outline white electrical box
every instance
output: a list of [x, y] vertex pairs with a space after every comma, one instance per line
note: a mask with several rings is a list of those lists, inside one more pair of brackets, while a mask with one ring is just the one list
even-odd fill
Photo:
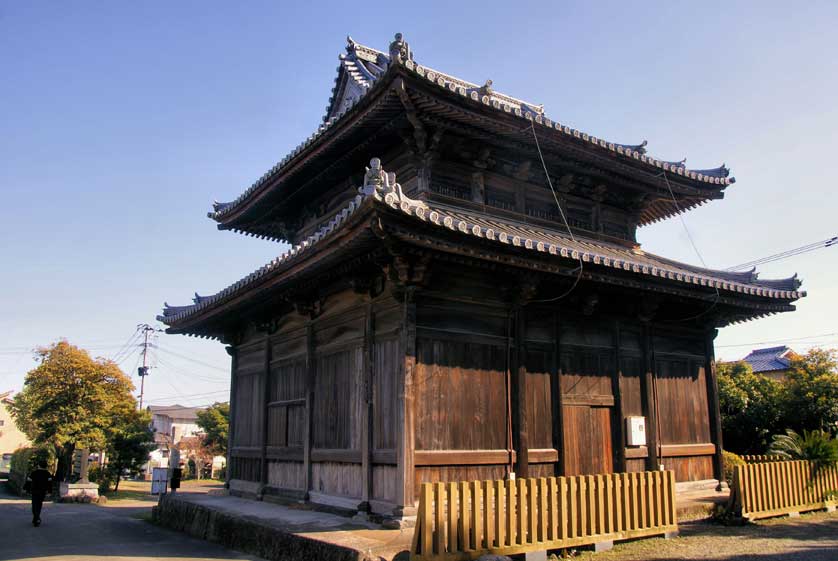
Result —
[[626, 419], [626, 442], [628, 446], [646, 446], [646, 419], [642, 416], [628, 416]]

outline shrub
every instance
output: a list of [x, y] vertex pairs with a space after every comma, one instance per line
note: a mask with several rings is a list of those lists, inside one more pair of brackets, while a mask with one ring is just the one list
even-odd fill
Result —
[[785, 434], [774, 435], [768, 454], [791, 460], [809, 460], [819, 466], [838, 462], [838, 440], [832, 438], [828, 432], [820, 430], [804, 430], [802, 435], [791, 429], [787, 429]]
[[49, 471], [54, 471], [55, 465], [55, 456], [51, 448], [45, 447], [20, 447], [13, 454], [10, 463], [10, 471], [8, 483], [12, 491], [22, 495], [23, 493], [23, 486], [28, 476], [37, 466], [40, 461], [46, 461]]
[[728, 485], [732, 485], [733, 481], [734, 468], [738, 465], [747, 465], [743, 458], [736, 454], [723, 449], [724, 478]]

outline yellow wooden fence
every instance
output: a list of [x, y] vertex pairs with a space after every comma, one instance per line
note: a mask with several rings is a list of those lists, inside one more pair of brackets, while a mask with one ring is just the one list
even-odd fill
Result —
[[417, 521], [410, 559], [427, 561], [434, 560], [473, 559], [485, 553], [512, 554], [543, 550], [557, 549], [673, 532], [677, 531], [674, 472], [670, 471], [634, 473], [487, 481], [424, 483], [421, 488]]
[[836, 493], [838, 493], [838, 465], [824, 465], [817, 470], [813, 462], [803, 461], [772, 461], [768, 462], [735, 466], [733, 485], [731, 497], [735, 510], [748, 519], [755, 519], [813, 510], [836, 506]]

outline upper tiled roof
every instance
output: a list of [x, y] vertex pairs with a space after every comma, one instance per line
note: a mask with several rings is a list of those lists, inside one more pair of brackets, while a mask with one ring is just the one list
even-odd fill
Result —
[[633, 145], [607, 141], [546, 117], [543, 107], [494, 91], [491, 80], [480, 86], [416, 63], [408, 46], [397, 33], [396, 40], [390, 45], [390, 54], [358, 44], [348, 37], [347, 54], [341, 56], [336, 80], [323, 123], [317, 130], [256, 181], [234, 200], [229, 202], [215, 202], [209, 217], [220, 222], [265, 187], [269, 180], [285, 169], [320, 138], [325, 132], [341, 122], [359, 101], [383, 82], [382, 78], [392, 66], [401, 66], [410, 73], [442, 89], [455, 93], [472, 102], [527, 120], [544, 129], [550, 129], [563, 136], [581, 141], [595, 149], [608, 152], [617, 157], [631, 160], [659, 174], [671, 173], [701, 185], [723, 188], [736, 181], [724, 164], [716, 168], [704, 169], [688, 169], [684, 160], [677, 162], [661, 160], [647, 155], [647, 141]]
[[197, 412], [202, 410], [202, 408], [196, 407], [189, 407], [176, 404], [169, 406], [158, 406], [152, 405], [148, 406], [148, 410], [153, 414], [167, 416], [174, 419], [191, 420], [197, 420]]
[[[383, 205], [421, 222], [465, 235], [562, 259], [581, 260], [586, 263], [695, 286], [711, 287], [721, 291], [789, 301], [805, 296], [805, 292], [798, 292], [799, 281], [795, 278], [783, 281], [761, 281], [753, 271], [738, 273], [701, 268], [660, 257], [641, 250], [580, 237], [572, 238], [565, 232], [557, 231], [428, 202], [414, 200], [407, 197], [395, 179], [395, 174], [387, 174], [381, 169], [379, 160], [373, 159], [357, 196], [327, 224], [299, 244], [241, 280], [211, 296], [196, 298], [191, 306], [165, 306], [163, 314], [156, 319], [170, 326], [241, 294], [266, 277], [279, 274], [303, 260], [316, 248], [325, 243], [362, 209], [375, 205]], [[784, 283], [789, 287], [794, 283], [794, 288], [778, 288]]]
[[743, 360], [751, 365], [753, 371], [757, 373], [784, 370], [788, 369], [790, 365], [790, 355], [794, 353], [788, 346], [779, 346], [752, 350]]

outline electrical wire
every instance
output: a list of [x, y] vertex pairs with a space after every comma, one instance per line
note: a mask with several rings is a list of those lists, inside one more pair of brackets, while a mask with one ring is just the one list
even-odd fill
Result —
[[158, 347], [158, 349], [166, 353], [174, 356], [194, 363], [204, 367], [214, 369], [225, 373], [229, 373], [229, 369], [222, 368], [216, 365], [211, 364], [188, 356], [171, 350], [163, 347]]
[[[708, 268], [704, 259], [696, 244], [683, 216], [683, 213], [674, 195], [672, 188], [665, 171], [662, 171], [661, 175], [664, 179], [681, 223], [693, 248], [704, 268]], [[668, 323], [678, 323], [695, 320], [705, 315], [715, 308], [721, 297], [718, 287], [714, 285], [715, 297], [712, 303], [707, 309], [700, 313], [690, 317], [674, 320], [663, 320]]]
[[781, 260], [811, 252], [816, 250], [838, 245], [838, 235], [833, 237], [789, 250], [771, 255], [727, 268], [726, 271], [736, 271], [751, 268], [756, 266]]
[[737, 344], [721, 345], [716, 345], [715, 348], [726, 348], [739, 347], [763, 345], [773, 344], [794, 343], [801, 342], [813, 339], [836, 336], [838, 332], [834, 332], [832, 333], [827, 333], [819, 335], [803, 336], [798, 338], [764, 341]]
[[[559, 199], [553, 186], [540, 145], [534, 125], [534, 121], [530, 121], [530, 125], [537, 150], [547, 181], [561, 217], [572, 241], [575, 245], [577, 242], [567, 219], [559, 201]], [[577, 286], [582, 277], [584, 268], [580, 251], [578, 259], [579, 261], [579, 267], [570, 272], [578, 272], [576, 278], [570, 288], [562, 294], [554, 298], [535, 300], [530, 300], [529, 303], [544, 303], [557, 301], [562, 299], [569, 295]]]

